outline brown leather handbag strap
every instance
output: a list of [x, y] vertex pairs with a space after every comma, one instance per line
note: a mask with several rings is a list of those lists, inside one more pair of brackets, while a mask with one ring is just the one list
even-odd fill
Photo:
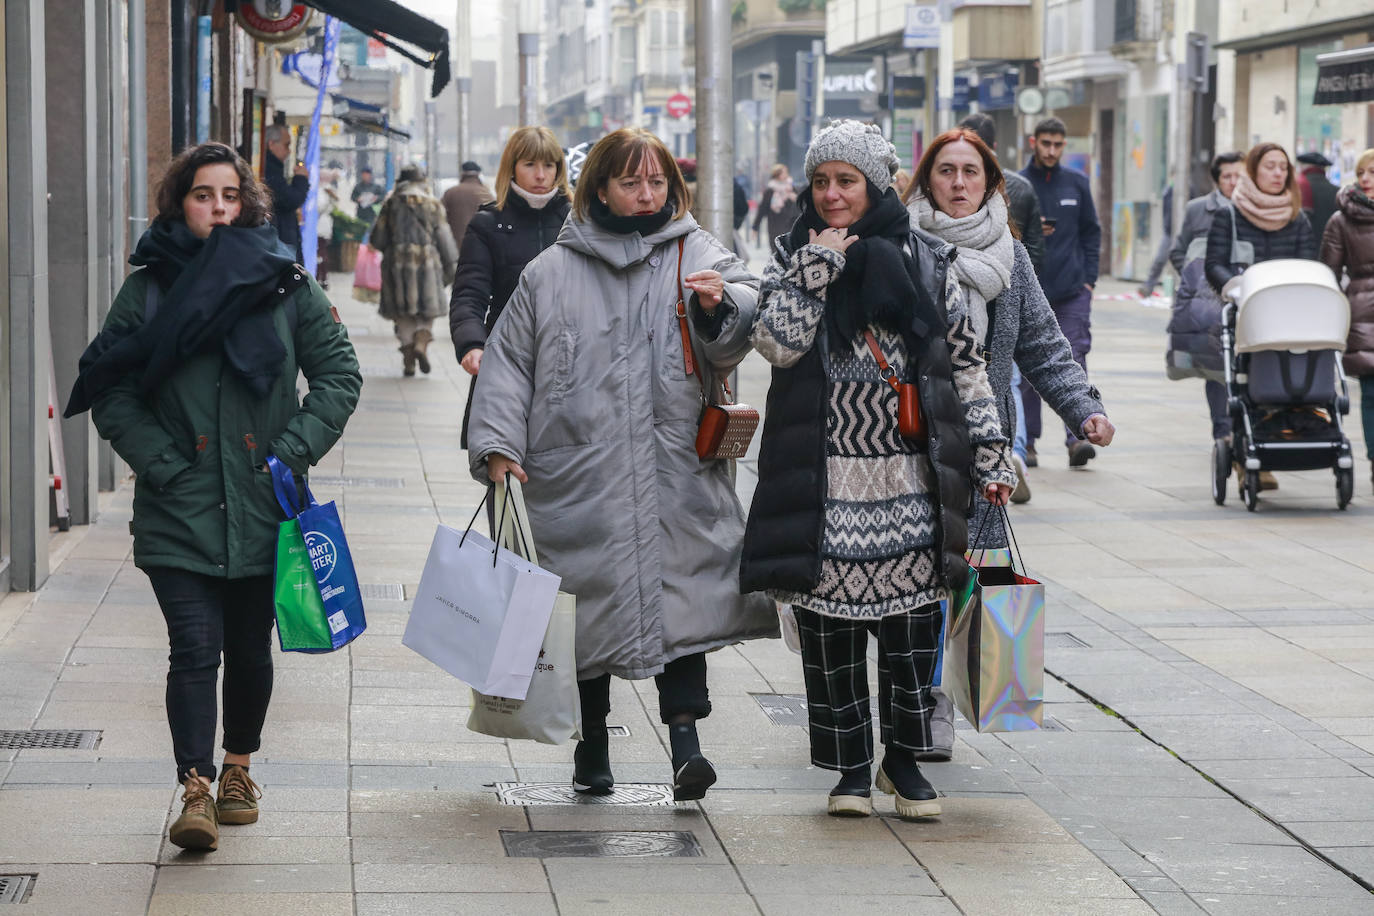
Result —
[[684, 372], [689, 376], [696, 374], [695, 360], [687, 320], [687, 312], [682, 290], [682, 266], [685, 244], [685, 236], [679, 236], [678, 241], [677, 287], [678, 296], [675, 306], [675, 312], [678, 320], [683, 350]]
[[876, 339], [870, 331], [865, 330], [864, 335], [868, 346], [879, 366], [881, 378], [889, 384], [895, 392], [900, 390], [900, 385], [896, 378], [896, 372], [890, 366], [884, 357]]

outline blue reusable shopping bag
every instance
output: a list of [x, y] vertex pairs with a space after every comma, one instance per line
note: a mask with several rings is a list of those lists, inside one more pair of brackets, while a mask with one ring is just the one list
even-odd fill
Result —
[[304, 489], [305, 503], [301, 502], [291, 470], [271, 455], [267, 460], [278, 502], [288, 518], [279, 527], [274, 588], [278, 635], [282, 650], [315, 653], [331, 652], [344, 646], [363, 633], [367, 626], [358, 581], [335, 503], [318, 504], [307, 485]]

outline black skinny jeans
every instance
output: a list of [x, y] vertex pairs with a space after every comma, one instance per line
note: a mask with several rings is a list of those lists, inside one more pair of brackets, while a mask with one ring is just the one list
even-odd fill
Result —
[[166, 705], [179, 783], [192, 771], [213, 781], [216, 775], [214, 743], [217, 720], [216, 685], [222, 655], [223, 659], [223, 749], [229, 753], [250, 754], [260, 749], [262, 731], [274, 683], [270, 638], [275, 621], [273, 576], [224, 579], [166, 566], [146, 569], [167, 625], [170, 646], [166, 696]]
[[[666, 664], [663, 673], [654, 676], [659, 695], [660, 716], [663, 724], [668, 724], [675, 715], [690, 714], [700, 719], [709, 716], [711, 709], [707, 685], [705, 652], [681, 657]], [[578, 682], [584, 729], [605, 727], [610, 708], [610, 673]]]

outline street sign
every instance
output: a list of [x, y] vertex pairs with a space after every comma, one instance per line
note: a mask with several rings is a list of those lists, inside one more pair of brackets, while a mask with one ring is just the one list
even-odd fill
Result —
[[905, 27], [903, 35], [903, 47], [910, 49], [937, 49], [940, 43], [940, 23], [941, 19], [938, 6], [935, 2], [907, 5]]
[[692, 110], [692, 101], [690, 97], [683, 93], [679, 92], [668, 97], [665, 104], [667, 114], [671, 117], [676, 118], [683, 118], [690, 114]]

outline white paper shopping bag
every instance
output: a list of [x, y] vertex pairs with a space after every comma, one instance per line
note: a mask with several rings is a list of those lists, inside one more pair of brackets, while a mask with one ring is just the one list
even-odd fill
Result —
[[524, 700], [562, 579], [496, 544], [470, 527], [466, 531], [442, 525], [436, 530], [402, 643], [484, 694]]

